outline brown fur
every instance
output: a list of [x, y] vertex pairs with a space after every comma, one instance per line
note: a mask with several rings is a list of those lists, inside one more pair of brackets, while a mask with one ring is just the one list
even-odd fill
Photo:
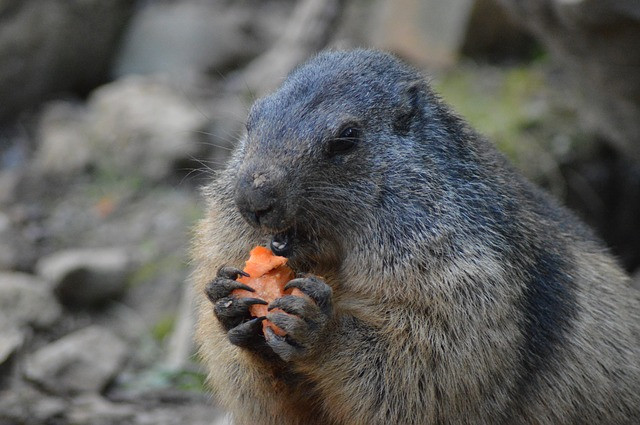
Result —
[[[252, 246], [269, 244], [273, 231], [248, 225], [232, 201], [238, 171], [254, 161], [253, 150], [262, 152], [262, 169], [293, 170], [296, 179], [324, 181], [338, 208], [331, 210], [325, 197], [316, 196], [306, 207], [315, 226], [311, 244], [292, 257], [292, 263], [302, 271], [323, 276], [333, 291], [333, 314], [323, 338], [302, 357], [291, 361], [270, 361], [230, 343], [204, 295], [198, 297], [198, 345], [216, 399], [233, 414], [236, 424], [539, 424], [631, 424], [640, 422], [640, 320], [638, 294], [629, 287], [627, 276], [581, 223], [514, 172], [491, 145], [478, 136], [452, 113], [421, 82], [416, 115], [403, 136], [404, 140], [457, 140], [463, 151], [421, 152], [415, 161], [395, 148], [366, 145], [365, 149], [382, 149], [386, 169], [379, 172], [365, 150], [349, 161], [369, 161], [349, 170], [348, 180], [385, 188], [400, 201], [388, 204], [399, 210], [388, 211], [358, 190], [343, 198], [342, 179], [332, 180], [319, 168], [294, 149], [292, 132], [279, 139], [292, 153], [265, 157], [259, 145], [276, 120], [263, 119], [250, 129], [227, 168], [205, 192], [208, 202], [206, 216], [198, 226], [194, 252], [197, 268], [193, 280], [200, 295], [222, 265], [241, 267]], [[341, 79], [355, 78], [352, 87], [370, 83], [366, 76], [350, 74], [350, 69], [375, 69], [382, 62], [382, 73], [401, 73], [391, 79], [402, 83], [406, 68], [390, 57], [374, 52], [358, 51], [350, 53], [328, 53], [293, 74], [274, 98], [300, 95], [288, 88], [308, 82], [318, 91], [324, 87], [307, 72], [328, 62]], [[382, 137], [384, 131], [399, 131], [400, 124], [370, 130], [366, 123], [392, 119], [394, 110], [382, 107], [381, 117], [365, 122], [365, 137]], [[427, 207], [431, 227], [406, 223]], [[464, 176], [443, 177], [447, 169], [465, 162]], [[409, 179], [416, 172], [428, 188], [414, 187]], [[368, 164], [375, 168], [359, 178]], [[293, 166], [303, 161], [304, 173]], [[410, 201], [429, 196], [412, 207]], [[309, 126], [301, 117], [295, 125]], [[293, 110], [291, 117], [304, 116]]]

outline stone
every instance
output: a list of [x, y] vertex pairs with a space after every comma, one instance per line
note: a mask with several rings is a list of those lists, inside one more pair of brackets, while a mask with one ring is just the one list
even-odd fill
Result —
[[0, 373], [2, 370], [1, 366], [5, 364], [22, 345], [24, 341], [24, 333], [10, 323], [10, 319], [5, 316], [4, 313], [0, 313]]
[[62, 398], [49, 395], [42, 392], [22, 381], [3, 391], [0, 391], [0, 424], [6, 425], [37, 424], [59, 424], [66, 423], [59, 420], [64, 417], [64, 415], [68, 408], [68, 402]]
[[[7, 269], [11, 269], [15, 262], [15, 252], [10, 244], [6, 242], [8, 237], [11, 232], [10, 224], [11, 225], [9, 217], [5, 213], [0, 212], [0, 270]], [[1, 174], [0, 177], [1, 180]]]
[[146, 74], [167, 73], [179, 77], [190, 71], [206, 72], [211, 70], [221, 72], [246, 61], [257, 54], [265, 43], [246, 29], [251, 23], [249, 14], [245, 14], [237, 7], [226, 7], [219, 2], [203, 2], [181, 1], [169, 3], [148, 2], [139, 10], [130, 24], [125, 34], [122, 48], [117, 57], [114, 72], [116, 77], [132, 74]]
[[[136, 416], [125, 423], [133, 425], [173, 425], [178, 424], [201, 425], [228, 425], [232, 423], [230, 416], [225, 414], [213, 403], [207, 393], [201, 393], [193, 391], [181, 391], [174, 388], [152, 389], [121, 393], [110, 393], [110, 399], [119, 402], [113, 407], [124, 406], [135, 407]], [[93, 420], [90, 425], [97, 424]], [[83, 425], [80, 421], [77, 425]], [[106, 408], [104, 413], [108, 414]]]
[[84, 394], [74, 399], [72, 404], [68, 410], [67, 417], [70, 423], [77, 425], [116, 424], [135, 424], [136, 411], [141, 407], [129, 404], [121, 404], [113, 403], [98, 394]]
[[84, 171], [94, 164], [96, 159], [92, 157], [92, 142], [87, 133], [85, 124], [86, 114], [86, 108], [79, 104], [65, 101], [56, 101], [46, 105], [38, 123], [37, 137], [39, 143], [34, 160], [34, 165], [43, 175], [51, 174], [72, 175]]
[[0, 109], [0, 125], [16, 117], [24, 110], [36, 106], [43, 98], [65, 91], [87, 92], [104, 81], [107, 77], [110, 62], [134, 4], [133, 0], [117, 0], [105, 2], [100, 0], [69, 1], [65, 0], [49, 0], [45, 2], [38, 0], [5, 0], [0, 5], [0, 98], [2, 102]]
[[176, 321], [165, 348], [165, 356], [163, 364], [169, 370], [185, 370], [189, 364], [195, 351], [194, 344], [194, 331], [196, 326], [194, 313], [195, 307], [195, 294], [193, 289], [193, 285], [184, 285], [182, 293], [182, 298], [178, 309]]
[[380, 11], [372, 26], [372, 39], [374, 46], [394, 53], [414, 63], [427, 67], [441, 68], [453, 65], [457, 60], [465, 35], [467, 22], [471, 14], [473, 2], [468, 0], [450, 0], [445, 2], [436, 0], [385, 0], [380, 3]]
[[87, 131], [94, 144], [93, 153], [97, 162], [102, 168], [128, 176], [134, 175], [153, 180], [159, 180], [172, 174], [180, 164], [190, 161], [206, 147], [201, 142], [201, 132], [205, 129], [209, 119], [198, 107], [193, 99], [189, 99], [183, 92], [162, 78], [134, 76], [121, 79], [113, 83], [103, 86], [92, 93], [88, 105]]
[[5, 214], [1, 212], [0, 213], [0, 235], [6, 231], [9, 230], [11, 223], [10, 218]]
[[46, 106], [39, 120], [38, 133], [38, 148], [35, 154], [35, 171], [42, 176], [72, 176], [93, 169], [115, 176], [159, 180], [173, 174], [178, 167], [198, 156], [206, 147], [202, 142], [202, 132], [206, 129], [209, 119], [189, 96], [165, 78], [135, 76], [125, 78], [103, 86], [93, 92], [86, 105], [63, 101], [52, 102]]
[[30, 326], [38, 328], [48, 328], [60, 318], [62, 310], [52, 291], [51, 287], [43, 280], [35, 276], [18, 272], [0, 272], [0, 309], [6, 320], [19, 327]]
[[299, 65], [312, 55], [325, 48], [337, 30], [339, 20], [343, 14], [346, 3], [342, 0], [302, 0], [295, 5], [288, 20], [276, 42], [267, 50], [254, 59], [241, 71], [229, 79], [229, 86], [234, 93], [243, 93], [252, 97], [264, 95], [274, 90], [294, 67]]
[[129, 251], [119, 248], [104, 248], [102, 249], [72, 249], [56, 252], [40, 259], [36, 265], [36, 269], [40, 277], [50, 282], [57, 297], [66, 306], [77, 308], [90, 308], [98, 306], [121, 295], [126, 288], [127, 279], [132, 270], [133, 264], [133, 259]]
[[17, 270], [24, 271], [32, 269], [35, 262], [37, 254], [33, 248], [32, 244], [26, 239], [25, 232], [21, 232], [21, 229], [16, 229], [12, 228], [4, 232], [0, 232], [0, 270], [8, 271]]
[[4, 204], [8, 204], [12, 202], [15, 196], [14, 192], [20, 178], [19, 173], [14, 169], [9, 169], [3, 166], [5, 165], [1, 163], [0, 168], [0, 205]]
[[121, 368], [127, 354], [127, 347], [125, 343], [105, 328], [94, 325], [74, 332], [41, 348], [26, 358], [24, 366], [24, 374], [26, 378], [42, 386], [54, 394], [72, 394], [99, 392], [103, 390], [112, 380]]
[[[1, 205], [0, 222], [0, 271], [31, 271], [39, 254], [37, 245], [39, 238], [43, 237], [43, 229], [39, 222], [39, 218], [29, 217], [25, 216], [25, 211], [29, 214], [20, 202], [14, 202], [8, 205], [6, 209]], [[43, 186], [42, 181], [37, 184]], [[20, 193], [23, 188], [19, 188]]]
[[635, 272], [631, 279], [631, 286], [640, 291], [640, 270], [639, 270]]

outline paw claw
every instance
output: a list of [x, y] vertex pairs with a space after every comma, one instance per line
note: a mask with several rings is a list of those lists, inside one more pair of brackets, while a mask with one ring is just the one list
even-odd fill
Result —
[[264, 305], [269, 304], [265, 301], [257, 298], [246, 298], [226, 297], [221, 299], [214, 304], [214, 313], [225, 329], [228, 331], [238, 326], [249, 317], [249, 306], [256, 304], [260, 304]]
[[217, 277], [220, 277], [233, 280], [237, 279], [240, 276], [251, 277], [245, 272], [235, 267], [223, 266], [218, 270]]
[[314, 338], [310, 335], [317, 327], [315, 323], [310, 323], [297, 316], [291, 314], [280, 312], [272, 312], [267, 315], [267, 319], [286, 333], [285, 337], [288, 343], [300, 347], [306, 347], [308, 342], [312, 341]]
[[213, 303], [217, 302], [219, 299], [230, 296], [230, 295], [233, 290], [240, 289], [246, 290], [250, 292], [255, 292], [255, 290], [247, 285], [233, 280], [222, 277], [218, 277], [209, 283], [205, 289], [205, 293], [209, 300]]
[[293, 288], [297, 288], [312, 299], [320, 308], [325, 315], [330, 315], [332, 310], [332, 288], [322, 280], [314, 276], [306, 276], [308, 277], [297, 278], [290, 281], [284, 287], [285, 290]]
[[245, 348], [252, 348], [261, 343], [263, 343], [261, 334], [262, 328], [262, 322], [266, 318], [264, 317], [258, 317], [243, 323], [229, 330], [228, 335], [229, 341], [234, 345]]
[[278, 308], [287, 313], [298, 316], [305, 319], [311, 316], [314, 316], [320, 313], [318, 308], [313, 301], [297, 296], [287, 295], [273, 301], [268, 307], [268, 311]]

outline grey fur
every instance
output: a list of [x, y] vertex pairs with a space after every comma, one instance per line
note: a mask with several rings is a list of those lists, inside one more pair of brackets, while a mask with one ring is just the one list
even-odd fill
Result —
[[[288, 233], [292, 239], [291, 263], [299, 271], [321, 276], [332, 289], [332, 305], [322, 326], [312, 329], [299, 354], [287, 360], [231, 345], [204, 294], [199, 299], [199, 344], [214, 393], [239, 424], [628, 424], [640, 422], [640, 302], [623, 271], [593, 234], [579, 220], [514, 171], [494, 147], [471, 129], [439, 100], [419, 73], [389, 55], [373, 51], [324, 52], [291, 73], [279, 90], [255, 103], [248, 117], [247, 130], [228, 166], [206, 190], [209, 211], [199, 227], [194, 252], [196, 286], [201, 294], [222, 265], [241, 267], [251, 247], [268, 243], [274, 233]], [[347, 124], [362, 130], [356, 146], [345, 154], [328, 155], [327, 147]]]

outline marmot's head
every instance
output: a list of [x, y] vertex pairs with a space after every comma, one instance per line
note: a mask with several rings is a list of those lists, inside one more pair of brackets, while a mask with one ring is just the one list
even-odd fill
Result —
[[[374, 51], [356, 50], [348, 52], [327, 52], [317, 56], [291, 73], [278, 91], [255, 102], [248, 116], [246, 137], [242, 139], [236, 159], [235, 200], [239, 211], [250, 224], [276, 237], [272, 248], [278, 253], [288, 255], [296, 252], [296, 245], [320, 240], [331, 243], [335, 249], [344, 248], [345, 241], [365, 231], [369, 235], [386, 229], [371, 229], [385, 220], [368, 220], [370, 216], [383, 212], [400, 213], [400, 203], [411, 204], [411, 192], [419, 187], [421, 192], [428, 192], [431, 178], [424, 173], [424, 156], [418, 146], [424, 138], [425, 120], [434, 113], [429, 106], [432, 95], [421, 75], [392, 56]], [[439, 131], [437, 124], [431, 131]]]

